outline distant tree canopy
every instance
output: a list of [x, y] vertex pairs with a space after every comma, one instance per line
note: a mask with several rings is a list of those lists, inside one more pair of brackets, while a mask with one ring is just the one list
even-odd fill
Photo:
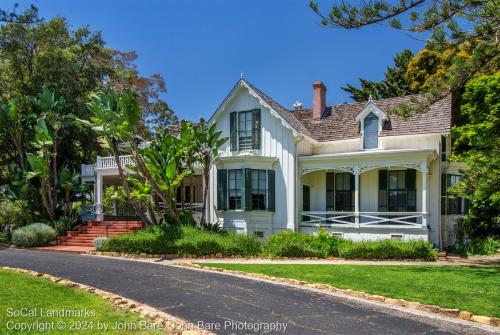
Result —
[[381, 99], [407, 95], [413, 93], [417, 93], [417, 90], [412, 90], [411, 87], [412, 79], [407, 74], [408, 66], [414, 55], [410, 50], [406, 49], [394, 56], [394, 67], [388, 67], [383, 80], [379, 82], [372, 81], [367, 79], [359, 78], [361, 87], [359, 88], [349, 84], [341, 88], [345, 91], [351, 94], [351, 98], [356, 101], [367, 101], [370, 96], [374, 99]]
[[[430, 104], [450, 93], [461, 93], [469, 80], [481, 74], [495, 73], [500, 63], [499, 35], [500, 19], [500, 8], [498, 0], [411, 0], [391, 1], [379, 0], [352, 4], [343, 1], [332, 6], [328, 13], [323, 12], [315, 1], [310, 2], [311, 9], [319, 15], [322, 24], [326, 27], [345, 29], [357, 29], [374, 24], [387, 24], [394, 28], [418, 34], [425, 33], [429, 34], [425, 50], [416, 55], [416, 60], [410, 62], [408, 69], [408, 78], [414, 80], [410, 85], [410, 91], [419, 91], [426, 94], [418, 101], [420, 107], [412, 112], [424, 112]], [[409, 112], [407, 106], [401, 106], [399, 113], [404, 115]], [[417, 77], [411, 76], [417, 73]]]
[[[73, 115], [82, 119], [88, 119], [90, 114], [86, 106], [89, 94], [111, 87], [119, 89], [132, 88], [139, 93], [142, 115], [142, 136], [148, 137], [151, 131], [167, 127], [171, 123], [176, 121], [175, 115], [166, 102], [159, 97], [166, 89], [165, 81], [160, 74], [154, 74], [150, 77], [144, 77], [140, 75], [134, 62], [138, 55], [134, 52], [124, 52], [113, 50], [107, 47], [100, 32], [93, 32], [87, 27], [71, 29], [67, 21], [61, 17], [45, 20], [39, 17], [37, 8], [33, 6], [19, 13], [16, 5], [13, 11], [0, 10], [0, 106], [15, 102], [20, 126], [16, 135], [23, 144], [22, 150], [30, 152], [30, 143], [33, 137], [33, 128], [41, 111], [34, 105], [34, 99], [45, 87], [64, 100], [64, 107], [58, 112], [65, 115]], [[60, 158], [58, 165], [76, 168], [83, 162], [91, 162], [102, 151], [93, 130], [72, 123], [60, 131], [59, 138]], [[13, 136], [9, 136], [7, 128], [1, 128], [0, 134], [0, 178], [10, 179], [10, 173], [7, 167], [17, 162], [19, 148], [12, 142]]]

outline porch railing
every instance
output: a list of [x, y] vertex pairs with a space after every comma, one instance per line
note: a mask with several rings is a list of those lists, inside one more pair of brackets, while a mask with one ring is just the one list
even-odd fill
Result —
[[[100, 169], [117, 168], [117, 165], [114, 157], [97, 157], [96, 169]], [[122, 166], [129, 165], [135, 165], [131, 155], [126, 155], [124, 156], [119, 156], [120, 162]]]
[[81, 176], [84, 177], [94, 176], [95, 168], [95, 164], [91, 164], [87, 165], [86, 164], [82, 164], [81, 167]]
[[360, 212], [358, 213], [352, 212], [316, 211], [303, 211], [299, 213], [301, 214], [300, 225], [303, 227], [317, 227], [321, 226], [330, 227], [367, 228], [424, 228], [422, 222], [426, 213], [422, 212]]

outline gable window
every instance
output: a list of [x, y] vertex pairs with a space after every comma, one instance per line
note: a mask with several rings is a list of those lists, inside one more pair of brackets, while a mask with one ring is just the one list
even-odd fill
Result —
[[230, 141], [231, 151], [238, 151], [256, 149], [260, 149], [260, 135], [261, 131], [260, 118], [260, 109], [248, 110], [250, 111], [232, 112], [230, 115]]
[[219, 169], [217, 173], [217, 210], [263, 210], [274, 211], [275, 205], [275, 172], [271, 170], [243, 169], [233, 169], [231, 170]]
[[228, 180], [229, 208], [230, 210], [241, 209], [242, 207], [242, 195], [241, 184], [242, 186], [241, 180], [242, 172], [240, 168], [235, 170], [228, 170]]
[[363, 148], [366, 149], [378, 148], [378, 124], [379, 120], [377, 116], [370, 112], [365, 118], [363, 122]]

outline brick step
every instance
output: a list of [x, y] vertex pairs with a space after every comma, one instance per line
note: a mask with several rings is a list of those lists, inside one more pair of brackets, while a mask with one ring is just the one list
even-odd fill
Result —
[[93, 243], [78, 243], [72, 242], [68, 242], [61, 245], [68, 246], [72, 246], [89, 247], [94, 247]]
[[119, 228], [110, 228], [106, 229], [104, 228], [102, 229], [84, 229], [83, 228], [82, 233], [104, 233], [107, 231], [125, 232], [131, 231], [130, 230]]

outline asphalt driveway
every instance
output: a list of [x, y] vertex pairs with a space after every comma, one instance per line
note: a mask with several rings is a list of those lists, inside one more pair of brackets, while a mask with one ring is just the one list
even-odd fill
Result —
[[[485, 334], [484, 330], [475, 327], [465, 326], [397, 311], [303, 290], [215, 273], [211, 273], [157, 264], [90, 256], [41, 251], [35, 251], [0, 248], [0, 266], [7, 266], [24, 268], [67, 278], [77, 282], [89, 285], [148, 304], [180, 318], [193, 322], [218, 323], [222, 325], [227, 321], [244, 322], [287, 323], [286, 334], [470, 334]], [[254, 332], [230, 328], [218, 332], [222, 334], [250, 334]]]

